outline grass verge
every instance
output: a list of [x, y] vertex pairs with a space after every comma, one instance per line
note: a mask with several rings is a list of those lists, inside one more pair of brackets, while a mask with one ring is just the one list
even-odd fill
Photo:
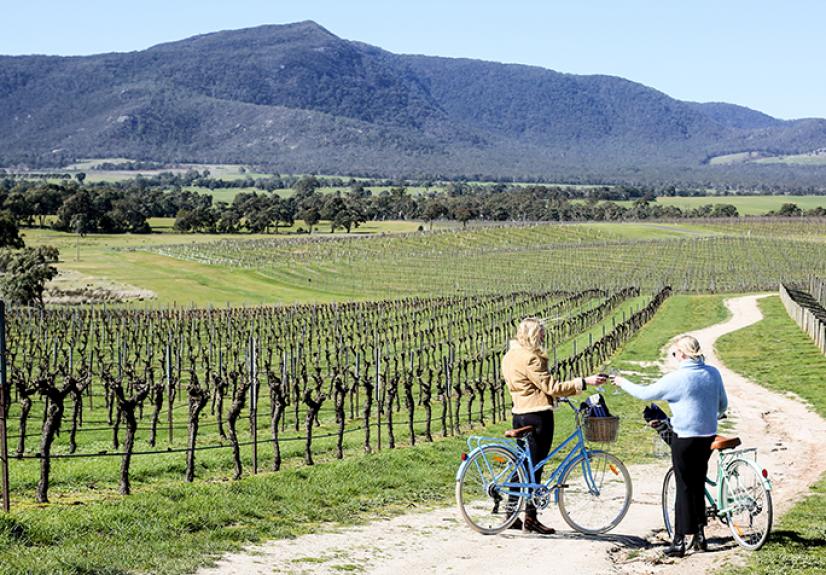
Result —
[[[742, 330], [727, 335], [716, 342], [719, 355], [728, 367], [777, 392], [791, 391], [810, 403], [821, 416], [826, 417], [826, 387], [822, 378], [826, 372], [826, 357], [822, 355], [808, 337], [787, 314], [778, 297], [770, 297], [760, 301], [760, 308], [764, 315], [764, 320]], [[746, 566], [722, 570], [728, 575], [763, 574], [768, 575], [786, 575], [790, 573], [810, 575], [826, 573], [826, 477], [822, 477], [811, 489], [809, 494], [778, 522], [767, 545], [759, 552], [750, 555]]]

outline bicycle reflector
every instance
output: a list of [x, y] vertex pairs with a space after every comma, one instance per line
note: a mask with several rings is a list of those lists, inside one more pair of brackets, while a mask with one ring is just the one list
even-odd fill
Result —
[[466, 461], [468, 457], [467, 453], [462, 453], [461, 456], [461, 461]]
[[762, 469], [762, 476], [767, 479], [768, 477], [768, 471], [766, 469]]

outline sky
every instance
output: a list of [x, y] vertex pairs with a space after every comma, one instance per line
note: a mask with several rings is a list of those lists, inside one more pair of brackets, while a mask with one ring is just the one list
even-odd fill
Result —
[[689, 0], [438, 0], [269, 0], [128, 0], [26, 0], [0, 0], [0, 55], [38, 54], [75, 55], [139, 50], [160, 43], [218, 30], [313, 20], [341, 38], [365, 42], [393, 52], [471, 58], [532, 65], [575, 74], [605, 74], [619, 76], [650, 86], [678, 99], [694, 101], [723, 101], [746, 106], [781, 118], [826, 117], [826, 45], [823, 41], [826, 2], [815, 0]]

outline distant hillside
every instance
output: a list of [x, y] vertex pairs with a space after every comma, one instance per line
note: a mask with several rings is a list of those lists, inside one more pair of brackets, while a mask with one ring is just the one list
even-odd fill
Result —
[[784, 122], [761, 112], [745, 107], [732, 104], [716, 102], [706, 103], [698, 103], [686, 102], [691, 108], [702, 113], [721, 125], [732, 128], [750, 130], [764, 128], [772, 128], [782, 126]]
[[[686, 103], [639, 84], [618, 77], [569, 75], [535, 67], [470, 60], [393, 54], [361, 43], [342, 40], [311, 21], [207, 34], [137, 52], [77, 57], [24, 56], [0, 58], [0, 164], [56, 164], [81, 157], [127, 157], [139, 160], [267, 164], [283, 171], [388, 175], [589, 176], [607, 177], [651, 171], [697, 174], [697, 178], [718, 177], [720, 168], [706, 165], [710, 157], [754, 151], [776, 154], [799, 154], [826, 147], [826, 120], [782, 121], [738, 105]], [[740, 165], [741, 175], [758, 168]]]

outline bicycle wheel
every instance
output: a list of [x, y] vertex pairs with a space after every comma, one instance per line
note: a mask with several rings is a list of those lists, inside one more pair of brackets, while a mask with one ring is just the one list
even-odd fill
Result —
[[662, 489], [662, 511], [665, 528], [667, 532], [669, 541], [673, 539], [674, 532], [675, 518], [676, 482], [673, 467], [668, 470], [665, 476]]
[[599, 451], [589, 451], [586, 456], [580, 456], [570, 465], [560, 480], [561, 484], [565, 486], [560, 488], [558, 505], [563, 518], [570, 527], [585, 534], [597, 534], [604, 533], [614, 528], [624, 517], [630, 505], [632, 496], [632, 485], [630, 476], [624, 464], [616, 457], [608, 453]]
[[523, 483], [527, 483], [527, 473], [522, 465], [518, 465], [516, 456], [503, 446], [489, 445], [472, 452], [464, 463], [457, 477], [456, 490], [456, 500], [461, 516], [471, 528], [483, 534], [496, 534], [508, 528], [516, 519], [524, 504], [524, 498], [527, 494], [527, 488], [506, 489], [502, 484], [509, 481]]
[[745, 460], [738, 459], [731, 462], [726, 468], [726, 492], [727, 502], [726, 507], [730, 510], [727, 515], [729, 527], [736, 542], [741, 546], [749, 550], [756, 550], [761, 548], [768, 538], [772, 526], [773, 512], [771, 494], [766, 488], [760, 473], [755, 467]]

